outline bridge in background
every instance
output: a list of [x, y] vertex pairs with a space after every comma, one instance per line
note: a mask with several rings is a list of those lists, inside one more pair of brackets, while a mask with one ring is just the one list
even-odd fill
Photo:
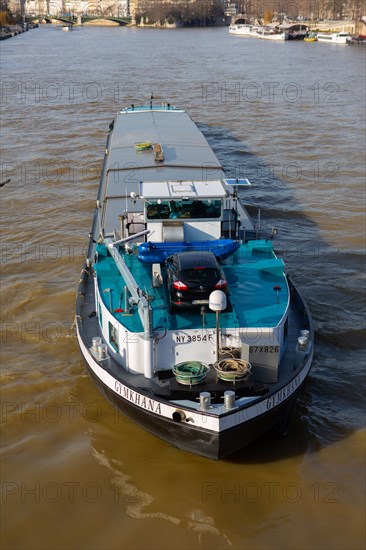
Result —
[[[118, 23], [121, 27], [131, 23], [131, 17], [115, 17], [111, 16], [111, 17], [101, 15], [99, 16], [81, 16], [81, 24], [82, 24], [98, 20], [105, 20], [112, 21]], [[48, 23], [52, 23], [52, 21], [59, 21], [63, 23], [68, 24], [73, 26], [78, 24], [78, 16], [69, 15], [51, 16], [46, 15], [42, 18]]]

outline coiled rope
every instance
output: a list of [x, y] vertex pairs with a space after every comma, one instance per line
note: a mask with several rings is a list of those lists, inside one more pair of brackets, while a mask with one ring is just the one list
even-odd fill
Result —
[[251, 368], [251, 364], [244, 360], [238, 359], [223, 359], [214, 365], [214, 367], [217, 372], [219, 378], [225, 381], [236, 381], [245, 378], [249, 373]]
[[201, 362], [195, 361], [188, 361], [175, 365], [172, 370], [178, 382], [182, 384], [197, 384], [203, 382], [207, 375], [209, 371], [209, 367]]

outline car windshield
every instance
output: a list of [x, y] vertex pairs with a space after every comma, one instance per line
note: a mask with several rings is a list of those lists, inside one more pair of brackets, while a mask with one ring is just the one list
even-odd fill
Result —
[[181, 279], [185, 282], [188, 283], [203, 285], [208, 286], [212, 285], [213, 286], [218, 282], [220, 278], [220, 271], [214, 268], [204, 267], [196, 267], [182, 270], [180, 274]]

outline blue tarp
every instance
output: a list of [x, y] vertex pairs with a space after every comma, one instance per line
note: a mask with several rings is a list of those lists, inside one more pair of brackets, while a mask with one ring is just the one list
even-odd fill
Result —
[[183, 242], [152, 242], [142, 243], [138, 248], [138, 257], [142, 262], [151, 264], [156, 263], [163, 263], [171, 254], [187, 251], [207, 251], [211, 252], [219, 259], [225, 259], [237, 250], [239, 246], [239, 242], [229, 239], [219, 239], [217, 240]]

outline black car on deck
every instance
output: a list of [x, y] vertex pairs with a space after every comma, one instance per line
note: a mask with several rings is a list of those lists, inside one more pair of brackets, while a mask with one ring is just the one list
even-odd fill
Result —
[[209, 301], [209, 297], [212, 291], [219, 289], [225, 292], [227, 291], [227, 282], [215, 256], [212, 252], [200, 251], [189, 251], [174, 254], [168, 258], [166, 262], [167, 282], [171, 310], [180, 307], [188, 308], [208, 305]]

